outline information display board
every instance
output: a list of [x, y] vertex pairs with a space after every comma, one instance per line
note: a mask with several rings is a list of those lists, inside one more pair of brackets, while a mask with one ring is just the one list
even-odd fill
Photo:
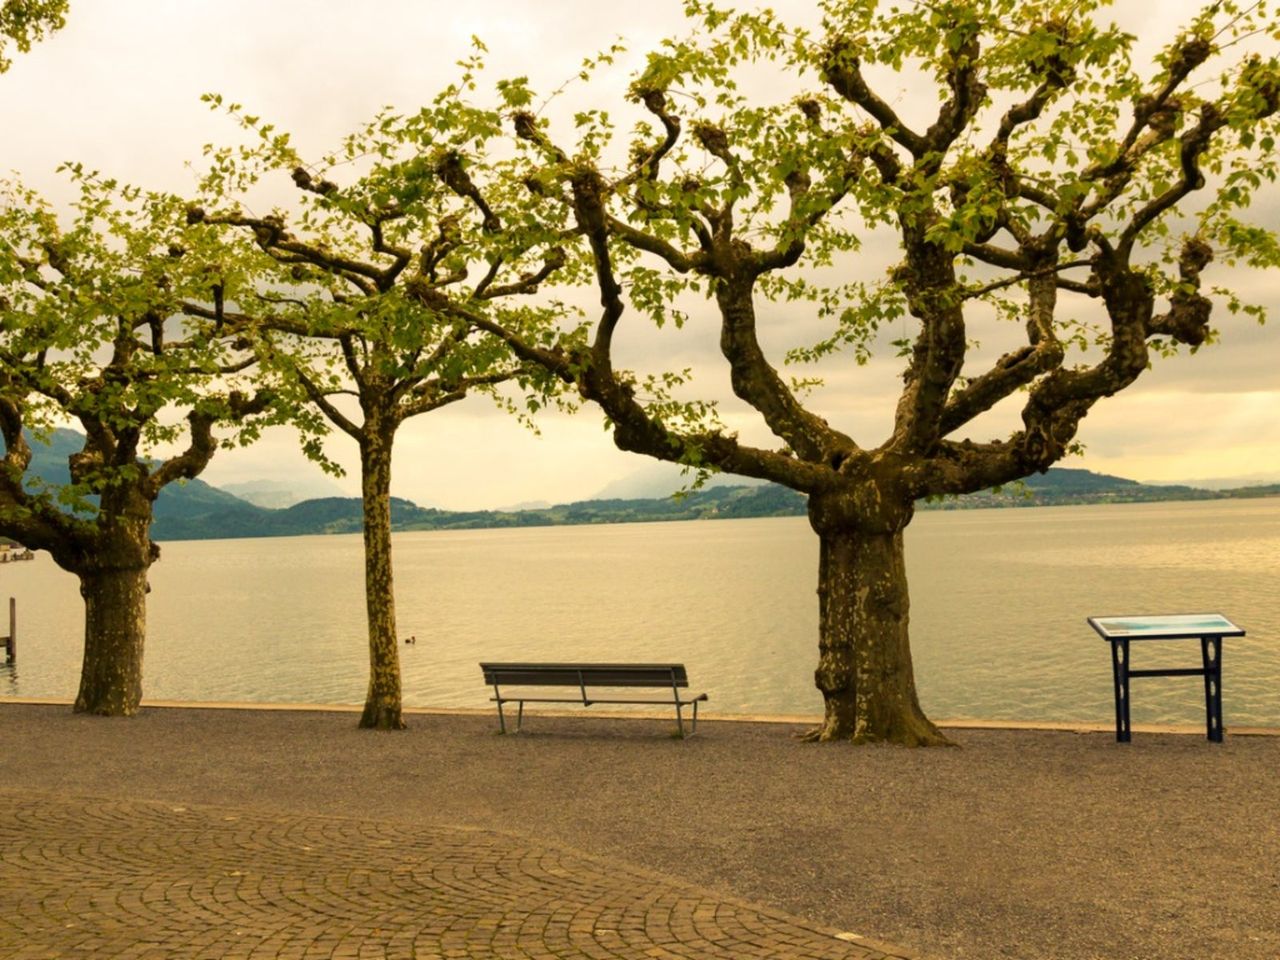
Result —
[[1147, 615], [1089, 617], [1087, 622], [1105, 639], [1123, 638], [1134, 639], [1173, 639], [1212, 636], [1244, 636], [1245, 632], [1221, 614]]
[[[1108, 616], [1087, 617], [1087, 623], [1111, 645], [1116, 714], [1116, 737], [1118, 742], [1128, 742], [1131, 738], [1130, 709], [1130, 682], [1133, 677], [1199, 676], [1203, 678], [1206, 709], [1206, 730], [1209, 741], [1223, 742], [1221, 671], [1223, 637], [1243, 637], [1246, 632], [1220, 613]], [[1181, 640], [1197, 639], [1201, 648], [1201, 667], [1133, 669], [1130, 662], [1130, 642], [1146, 640]]]

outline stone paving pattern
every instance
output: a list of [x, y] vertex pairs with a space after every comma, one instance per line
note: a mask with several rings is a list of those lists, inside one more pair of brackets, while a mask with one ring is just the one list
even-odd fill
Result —
[[236, 809], [0, 791], [0, 957], [27, 960], [86, 957], [140, 960], [239, 958], [246, 960], [374, 960], [472, 958], [679, 960], [766, 958], [770, 960], [882, 960], [892, 956], [766, 907], [734, 901], [672, 879], [493, 831], [410, 825], [350, 818], [265, 814]]

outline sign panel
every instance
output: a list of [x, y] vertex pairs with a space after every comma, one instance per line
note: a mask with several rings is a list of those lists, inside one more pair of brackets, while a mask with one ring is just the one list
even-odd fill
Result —
[[1217, 636], [1243, 636], [1246, 632], [1219, 613], [1205, 614], [1153, 615], [1140, 615], [1105, 617], [1089, 617], [1088, 622], [1104, 638], [1108, 639], [1124, 637], [1132, 639], [1148, 639]]

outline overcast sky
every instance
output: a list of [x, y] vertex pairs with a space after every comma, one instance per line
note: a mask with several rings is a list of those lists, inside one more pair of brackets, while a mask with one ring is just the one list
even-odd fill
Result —
[[[54, 166], [70, 159], [142, 186], [192, 191], [203, 144], [233, 140], [233, 124], [199, 102], [200, 93], [216, 91], [290, 132], [303, 155], [318, 156], [384, 105], [411, 110], [451, 80], [473, 34], [485, 39], [492, 76], [528, 74], [536, 90], [553, 90], [574, 74], [582, 58], [622, 37], [634, 53], [616, 69], [614, 91], [641, 55], [666, 35], [687, 32], [678, 0], [654, 0], [636, 7], [572, 0], [530, 4], [498, 0], [381, 0], [377, 4], [228, 0], [74, 0], [67, 29], [21, 56], [0, 80], [0, 170], [11, 171], [55, 198], [69, 194]], [[1152, 482], [1249, 475], [1280, 478], [1280, 317], [1267, 329], [1219, 312], [1222, 342], [1197, 354], [1159, 362], [1135, 386], [1097, 405], [1080, 431], [1087, 455], [1064, 463]], [[393, 492], [428, 506], [475, 508], [584, 498], [646, 466], [648, 461], [615, 451], [596, 410], [546, 418], [536, 439], [479, 397], [407, 423], [398, 435]], [[818, 398], [822, 414], [867, 446], [878, 444], [889, 427], [899, 368], [888, 360], [825, 370], [829, 382]], [[620, 346], [647, 362], [666, 358], [672, 368], [695, 364], [708, 393], [725, 394], [728, 376], [716, 361], [714, 322], [703, 322], [672, 338], [636, 333]], [[285, 430], [246, 451], [220, 452], [204, 476], [212, 483], [318, 475]], [[1118, 0], [1118, 16], [1149, 51], [1197, 4], [1179, 0], [1156, 3]], [[766, 344], [780, 350], [804, 341], [805, 316], [780, 309]], [[1278, 277], [1232, 277], [1276, 310]], [[769, 442], [753, 422], [729, 408], [728, 423], [754, 442]], [[331, 455], [354, 468], [351, 443], [342, 435], [330, 443]], [[1012, 408], [992, 415], [990, 437], [1017, 421]], [[811, 16], [803, 2], [774, 3], [785, 15]], [[868, 255], [857, 267], [876, 277], [885, 263]], [[904, 85], [886, 98], [911, 99]], [[1280, 210], [1280, 198], [1270, 197], [1261, 207]], [[359, 483], [351, 476], [342, 485], [354, 494]]]

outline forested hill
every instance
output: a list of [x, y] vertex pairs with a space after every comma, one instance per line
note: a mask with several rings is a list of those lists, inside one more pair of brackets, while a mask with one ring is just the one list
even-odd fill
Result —
[[[392, 528], [402, 531], [463, 529], [788, 516], [804, 515], [805, 501], [802, 495], [773, 484], [754, 486], [716, 486], [676, 498], [588, 500], [538, 509], [502, 511], [446, 511], [424, 508], [404, 499], [392, 498]], [[156, 540], [209, 539], [360, 532], [362, 506], [357, 498], [327, 498], [307, 500], [284, 509], [263, 508], [198, 480], [166, 486], [157, 502], [152, 534]], [[1215, 499], [1280, 495], [1280, 484], [1217, 492], [1184, 486], [1154, 486], [1080, 469], [1052, 468], [1045, 473], [996, 491], [918, 504], [921, 510]], [[79, 450], [84, 438], [71, 430], [58, 430], [47, 444], [34, 444], [31, 472], [54, 484], [68, 482], [66, 455]]]
[[[589, 500], [539, 509], [503, 511], [445, 511], [420, 507], [407, 500], [392, 498], [392, 525], [397, 531], [435, 530], [790, 516], [804, 515], [805, 503], [803, 496], [774, 484], [758, 486], [728, 486], [703, 489], [679, 498]], [[1002, 490], [918, 505], [920, 509], [959, 509], [1157, 501], [1280, 495], [1280, 485], [1217, 492], [1182, 486], [1153, 486], [1081, 470], [1053, 468], [1046, 473]], [[152, 534], [159, 540], [360, 532], [361, 502], [353, 497], [307, 500], [286, 509], [272, 510], [245, 503], [184, 517], [168, 514], [156, 520]]]
[[[170, 484], [163, 488], [156, 502], [154, 511], [156, 519], [183, 518], [217, 514], [223, 510], [235, 512], [241, 506], [252, 506], [239, 498], [195, 478], [188, 482]], [[32, 450], [32, 460], [27, 472], [27, 488], [34, 490], [39, 489], [42, 483], [57, 487], [70, 482], [68, 457], [82, 449], [85, 435], [70, 429], [60, 428], [53, 430], [44, 443], [29, 434], [27, 438]], [[5, 451], [4, 438], [0, 437], [0, 456]], [[216, 533], [205, 535], [209, 537], [222, 536]]]

